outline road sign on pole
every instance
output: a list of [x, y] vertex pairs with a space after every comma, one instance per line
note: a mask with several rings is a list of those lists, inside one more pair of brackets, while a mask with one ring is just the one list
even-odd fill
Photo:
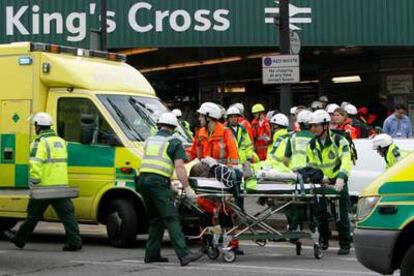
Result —
[[263, 84], [283, 84], [296, 83], [300, 82], [300, 76], [299, 55], [278, 55], [276, 56], [268, 56], [262, 58], [263, 80]]
[[300, 53], [301, 49], [301, 41], [299, 35], [298, 36], [297, 32], [290, 32], [290, 54], [294, 55], [298, 55]]

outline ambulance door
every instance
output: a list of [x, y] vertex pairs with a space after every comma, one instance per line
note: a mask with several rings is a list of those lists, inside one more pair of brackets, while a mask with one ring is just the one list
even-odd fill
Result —
[[[28, 163], [29, 157], [30, 135], [30, 123], [28, 119], [31, 113], [31, 101], [27, 100], [8, 100], [0, 102], [0, 188], [26, 188], [28, 184], [28, 176], [29, 168]], [[4, 211], [11, 212], [25, 212], [28, 197], [10, 196], [3, 196], [0, 201], [0, 212]]]

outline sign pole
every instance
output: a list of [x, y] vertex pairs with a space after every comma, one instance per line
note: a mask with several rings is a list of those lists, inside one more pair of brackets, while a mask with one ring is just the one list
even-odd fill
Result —
[[[280, 0], [279, 5], [280, 10], [279, 31], [280, 55], [290, 55], [290, 29], [289, 24], [290, 26], [289, 13], [289, 0]], [[288, 115], [293, 102], [292, 98], [291, 88], [291, 84], [280, 84], [280, 111], [285, 114]]]
[[100, 29], [101, 33], [101, 50], [103, 51], [107, 51], [107, 0], [101, 0], [101, 7], [100, 11], [101, 19], [100, 25], [101, 25]]

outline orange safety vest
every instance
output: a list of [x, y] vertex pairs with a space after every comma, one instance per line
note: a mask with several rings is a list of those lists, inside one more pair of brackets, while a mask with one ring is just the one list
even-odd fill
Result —
[[224, 164], [238, 165], [239, 161], [238, 151], [234, 136], [231, 130], [222, 124], [217, 122], [213, 132], [209, 137], [207, 127], [204, 127], [197, 131], [195, 136], [191, 148], [187, 152], [187, 153], [191, 160], [197, 158], [201, 159], [209, 156], [217, 160], [219, 163]]
[[247, 121], [244, 117], [240, 116], [242, 117], [239, 117], [238, 123], [245, 128], [248, 133], [251, 140], [252, 142], [254, 138], [253, 130], [251, 125], [249, 121]]
[[349, 133], [351, 137], [353, 140], [358, 138], [358, 136], [356, 128], [352, 126], [352, 119], [348, 118], [346, 118], [342, 125], [338, 125], [336, 128], [337, 130], [341, 130]]
[[271, 142], [271, 129], [269, 121], [266, 117], [261, 123], [256, 119], [253, 120], [252, 123], [255, 150], [260, 160], [266, 160], [267, 156], [267, 152], [268, 146]]

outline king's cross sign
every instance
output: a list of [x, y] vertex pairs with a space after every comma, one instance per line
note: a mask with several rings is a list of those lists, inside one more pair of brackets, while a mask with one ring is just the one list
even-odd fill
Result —
[[[308, 7], [298, 7], [292, 4], [289, 4], [289, 10], [290, 30], [295, 31], [303, 29], [297, 25], [300, 24], [308, 24], [312, 23], [312, 19], [311, 15], [312, 13], [312, 9]], [[265, 24], [276, 24], [276, 16], [280, 15], [279, 1], [275, 1], [276, 7], [265, 7]]]

